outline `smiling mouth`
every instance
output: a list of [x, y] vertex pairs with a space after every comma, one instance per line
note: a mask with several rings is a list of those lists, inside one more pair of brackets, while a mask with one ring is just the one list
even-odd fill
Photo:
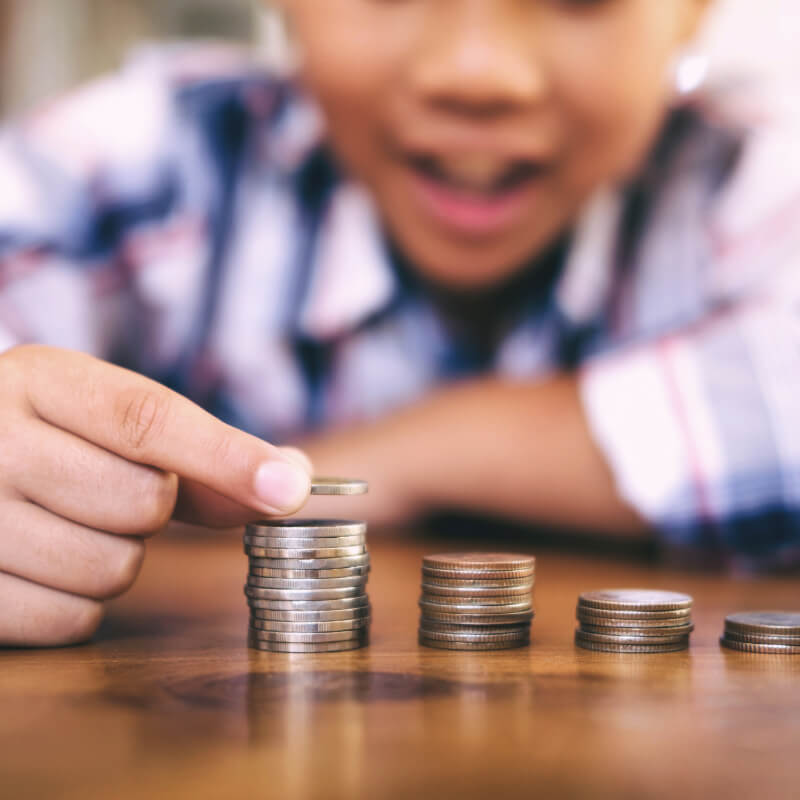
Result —
[[416, 174], [426, 180], [435, 182], [443, 187], [480, 201], [481, 199], [489, 201], [499, 198], [523, 187], [542, 175], [546, 169], [543, 164], [529, 160], [517, 159], [512, 160], [483, 156], [462, 156], [444, 157], [428, 155], [413, 155], [408, 158], [409, 165]]

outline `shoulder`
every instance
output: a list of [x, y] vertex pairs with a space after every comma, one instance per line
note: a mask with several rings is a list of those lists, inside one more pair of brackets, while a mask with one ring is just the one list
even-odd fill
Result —
[[135, 52], [119, 71], [95, 80], [34, 110], [12, 127], [24, 145], [45, 155], [48, 162], [70, 177], [80, 180], [105, 167], [152, 164], [167, 157], [181, 135], [210, 124], [218, 114], [238, 114], [248, 123], [263, 124], [277, 117], [289, 94], [289, 81], [261, 65], [242, 49], [216, 44], [147, 47]]

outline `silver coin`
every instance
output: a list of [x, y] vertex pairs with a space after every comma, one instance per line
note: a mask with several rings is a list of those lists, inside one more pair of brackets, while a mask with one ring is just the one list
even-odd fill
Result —
[[446, 588], [452, 588], [465, 591], [469, 589], [483, 590], [498, 589], [519, 589], [523, 590], [532, 588], [534, 582], [531, 576], [520, 579], [480, 579], [442, 578], [435, 576], [423, 575], [423, 586], [434, 586]]
[[689, 641], [688, 636], [684, 642], [667, 645], [651, 644], [653, 645], [638, 645], [598, 643], [579, 639], [576, 632], [575, 645], [583, 649], [607, 653], [626, 654], [659, 654], [677, 652], [688, 649], [689, 645]]
[[418, 629], [422, 631], [429, 631], [440, 633], [485, 634], [484, 635], [501, 634], [530, 635], [530, 623], [516, 624], [504, 624], [488, 626], [477, 626], [446, 623], [427, 617], [421, 617]]
[[280, 610], [297, 612], [304, 611], [326, 611], [350, 609], [364, 607], [369, 607], [369, 597], [365, 594], [357, 596], [338, 599], [320, 600], [284, 600], [266, 599], [248, 595], [248, 605], [252, 608], [274, 610]]
[[790, 636], [747, 633], [740, 633], [734, 630], [726, 630], [724, 636], [727, 640], [753, 644], [778, 644], [796, 647], [800, 647], [800, 636]]
[[316, 622], [356, 622], [371, 618], [371, 605], [365, 605], [360, 607], [326, 610], [302, 611], [292, 611], [250, 607], [250, 619], [300, 624]]
[[252, 536], [245, 536], [245, 543], [250, 546], [261, 547], [267, 549], [290, 549], [294, 550], [307, 549], [326, 549], [359, 546], [366, 546], [366, 540], [365, 536], [356, 536], [319, 539], [312, 539], [268, 538]]
[[479, 643], [511, 641], [523, 638], [529, 638], [530, 634], [530, 630], [527, 626], [516, 631], [499, 633], [491, 633], [463, 631], [457, 632], [442, 632], [420, 627], [418, 633], [427, 640], [452, 641], [471, 643]]
[[[609, 637], [591, 633], [578, 629], [575, 633], [575, 643], [582, 645], [592, 645], [619, 648], [624, 648], [620, 652], [642, 647], [651, 648], [658, 648], [652, 652], [659, 652], [663, 648], [670, 648], [674, 647], [682, 649], [689, 644], [689, 635], [674, 637], [624, 637]], [[633, 652], [648, 652], [634, 649]]]
[[800, 636], [800, 612], [770, 611], [762, 611], [760, 612], [746, 612], [729, 615], [725, 621], [726, 630], [736, 631], [742, 633], [773, 634]]
[[[245, 546], [251, 549], [245, 551], [263, 558], [270, 558], [282, 560], [299, 559], [310, 559], [339, 558], [366, 554], [366, 545], [332, 548], [300, 548], [296, 549], [282, 548], [266, 548], [248, 541], [248, 537], [245, 537]], [[258, 548], [259, 553], [253, 553], [253, 548]]]
[[512, 598], [529, 597], [533, 588], [533, 583], [523, 584], [516, 586], [505, 586], [498, 588], [483, 589], [473, 586], [460, 587], [456, 586], [435, 586], [431, 583], [422, 583], [422, 593], [430, 597], [435, 595], [437, 599], [441, 598], [451, 598], [448, 603], [462, 598], [491, 599], [493, 603], [495, 599], [509, 598], [506, 602], [513, 602]]
[[584, 607], [613, 610], [666, 611], [691, 608], [692, 598], [685, 594], [667, 591], [644, 589], [609, 589], [582, 593], [579, 597], [579, 606]]
[[474, 642], [450, 641], [432, 639], [419, 634], [418, 641], [421, 646], [438, 649], [468, 651], [487, 651], [502, 650], [525, 647], [530, 645], [530, 637], [526, 637], [498, 642]]
[[422, 570], [423, 580], [425, 580], [426, 576], [431, 577], [463, 580], [461, 579], [472, 580], [523, 580], [528, 579], [534, 576], [535, 572], [533, 568], [518, 570], [492, 570], [470, 569], [465, 570], [429, 568], [423, 566]]
[[505, 605], [523, 602], [530, 603], [531, 591], [527, 590], [519, 593], [509, 593], [505, 589], [503, 594], [497, 595], [492, 592], [475, 594], [471, 593], [451, 593], [448, 586], [448, 593], [443, 593], [430, 591], [427, 585], [423, 585], [423, 599], [443, 604], [454, 605], [462, 604], [467, 605]]
[[368, 485], [367, 481], [340, 478], [334, 477], [324, 477], [316, 476], [312, 478], [311, 487], [311, 495], [348, 496], [363, 495], [368, 492]]
[[652, 633], [640, 635], [635, 635], [629, 632], [607, 634], [602, 629], [588, 630], [582, 626], [579, 631], [583, 640], [598, 643], [625, 644], [674, 644], [680, 642], [689, 635], [690, 631], [686, 631], [670, 634], [656, 634]]
[[332, 589], [298, 590], [276, 589], [257, 587], [245, 585], [245, 594], [249, 597], [259, 599], [281, 601], [309, 601], [332, 600], [356, 597], [365, 595], [363, 586], [348, 587]]
[[271, 589], [308, 590], [350, 588], [357, 587], [363, 590], [367, 582], [367, 577], [361, 576], [350, 578], [316, 579], [283, 579], [248, 575], [247, 584], [254, 587]]
[[350, 620], [340, 620], [324, 622], [297, 623], [251, 618], [249, 626], [253, 629], [289, 633], [325, 633], [350, 630], [362, 630], [370, 624], [369, 616]]
[[666, 620], [672, 623], [678, 620], [691, 618], [691, 608], [675, 610], [650, 612], [628, 610], [624, 611], [614, 610], [607, 610], [584, 607], [579, 603], [576, 610], [578, 618], [586, 618], [595, 617], [610, 620], [630, 620], [650, 624], [651, 621]]
[[423, 561], [423, 568], [442, 569], [522, 570], [533, 570], [535, 566], [535, 558], [531, 556], [515, 554], [497, 553], [480, 553], [469, 552], [465, 553], [439, 554], [424, 556]]
[[425, 619], [432, 620], [442, 623], [475, 626], [485, 626], [529, 623], [534, 619], [533, 611], [505, 614], [491, 614], [487, 615], [469, 614], [457, 614], [441, 613], [436, 611], [424, 610], [423, 614]]
[[352, 567], [370, 566], [370, 558], [369, 553], [363, 553], [358, 555], [334, 558], [315, 558], [281, 559], [268, 558], [264, 555], [267, 551], [262, 548], [254, 548], [245, 546], [245, 552], [251, 559], [256, 559], [260, 562], [267, 561], [273, 568], [290, 569], [308, 569], [312, 570], [323, 569], [334, 569]]
[[757, 654], [790, 655], [800, 655], [800, 646], [794, 646], [786, 644], [754, 643], [737, 641], [724, 636], [720, 640], [720, 644], [729, 649], [748, 653]]
[[367, 523], [358, 521], [318, 519], [293, 519], [263, 520], [246, 525], [245, 535], [269, 538], [335, 538], [351, 536], [365, 536], [367, 532]]
[[368, 634], [365, 628], [336, 631], [323, 633], [291, 633], [250, 628], [248, 633], [251, 637], [260, 641], [271, 642], [313, 644], [352, 640], [364, 640]]
[[419, 601], [420, 608], [427, 614], [431, 612], [438, 613], [492, 615], [523, 613], [532, 612], [532, 605], [530, 599], [526, 598], [523, 602], [495, 603], [474, 603], [463, 601], [452, 603], [432, 602], [424, 596]]
[[691, 633], [694, 629], [694, 625], [690, 623], [682, 625], [669, 627], [641, 627], [637, 628], [623, 627], [609, 627], [592, 625], [582, 622], [579, 628], [586, 632], [616, 637], [624, 636], [637, 637], [648, 637], [677, 636]]
[[248, 573], [255, 576], [267, 578], [277, 578], [286, 580], [293, 579], [308, 580], [342, 578], [366, 578], [369, 573], [369, 566], [362, 567], [321, 570], [306, 570], [276, 569], [262, 566], [263, 563], [271, 563], [267, 560], [257, 559], [250, 559]]
[[654, 629], [678, 627], [691, 624], [691, 617], [687, 615], [680, 617], [652, 619], [648, 618], [634, 619], [625, 618], [621, 619], [609, 617], [590, 615], [579, 612], [577, 616], [578, 621], [583, 625], [612, 628], [629, 629]]
[[278, 654], [283, 653], [304, 653], [308, 654], [350, 651], [361, 649], [369, 645], [369, 638], [362, 640], [357, 639], [339, 642], [310, 644], [292, 643], [262, 642], [254, 639], [247, 642], [250, 649]]

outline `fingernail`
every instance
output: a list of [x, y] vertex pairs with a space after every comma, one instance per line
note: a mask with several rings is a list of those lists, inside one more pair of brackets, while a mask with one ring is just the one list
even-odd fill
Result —
[[295, 462], [274, 460], [262, 464], [257, 471], [255, 479], [255, 490], [257, 495], [266, 506], [274, 513], [282, 514], [294, 512], [304, 503], [310, 492], [310, 478], [308, 472]]
[[298, 448], [287, 446], [278, 448], [282, 455], [289, 460], [294, 462], [305, 469], [309, 474], [313, 474], [313, 466], [311, 460], [307, 454]]

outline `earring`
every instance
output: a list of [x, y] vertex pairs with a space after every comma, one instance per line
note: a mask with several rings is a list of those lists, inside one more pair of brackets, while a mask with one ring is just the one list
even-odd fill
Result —
[[671, 83], [676, 97], [682, 99], [697, 93], [704, 85], [708, 79], [710, 64], [710, 60], [706, 54], [692, 49], [688, 49], [683, 51], [676, 57], [671, 66]]

